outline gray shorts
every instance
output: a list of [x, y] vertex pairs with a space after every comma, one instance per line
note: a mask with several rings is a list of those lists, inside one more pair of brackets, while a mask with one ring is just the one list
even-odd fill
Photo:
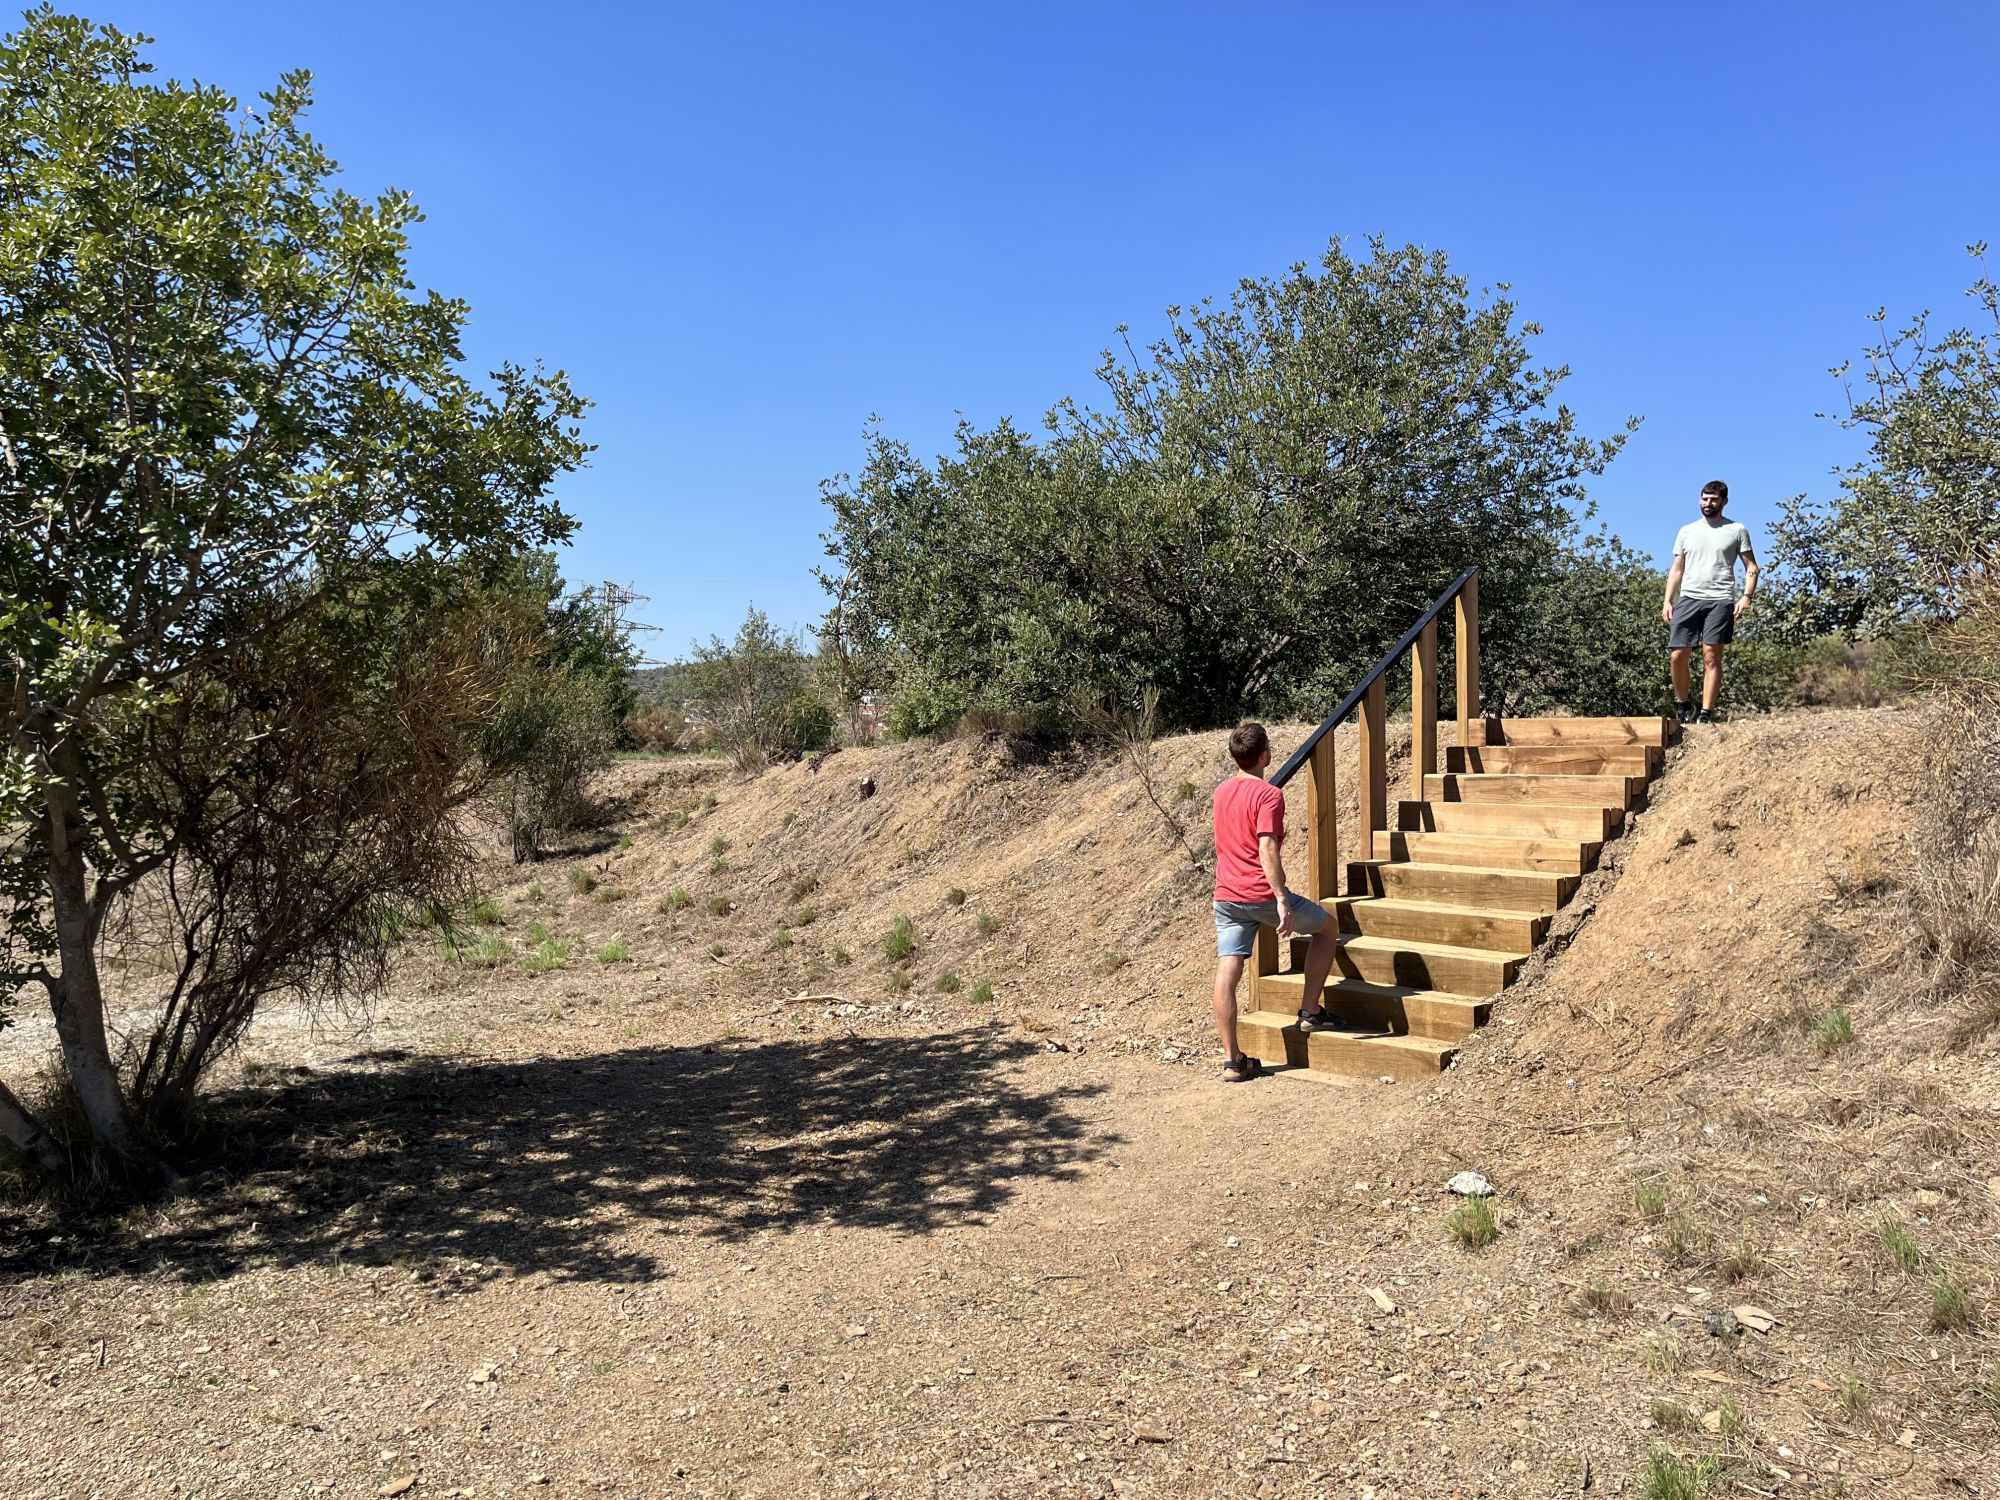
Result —
[[[1213, 907], [1217, 936], [1219, 957], [1248, 957], [1253, 953], [1257, 931], [1260, 926], [1276, 927], [1278, 920], [1277, 905], [1274, 901], [1259, 903], [1215, 902]], [[1287, 890], [1294, 931], [1302, 935], [1316, 934], [1328, 925], [1329, 915], [1322, 906]]]
[[1733, 599], [1682, 598], [1675, 604], [1668, 650], [1690, 649], [1697, 644], [1710, 645], [1728, 644], [1734, 640], [1735, 604]]

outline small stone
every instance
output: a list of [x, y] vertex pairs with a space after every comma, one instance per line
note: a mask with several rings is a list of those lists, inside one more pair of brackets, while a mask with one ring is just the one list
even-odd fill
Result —
[[383, 1497], [392, 1497], [401, 1496], [414, 1487], [417, 1477], [413, 1472], [391, 1480], [379, 1489], [378, 1494]]
[[469, 1379], [470, 1383], [476, 1385], [482, 1385], [494, 1382], [498, 1375], [498, 1367], [491, 1363], [485, 1363], [476, 1368], [472, 1373]]
[[849, 1325], [844, 1330], [844, 1337], [848, 1340], [855, 1340], [868, 1336], [869, 1330], [865, 1325]]
[[1482, 1174], [1468, 1170], [1457, 1173], [1445, 1183], [1447, 1191], [1462, 1196], [1491, 1196], [1495, 1190], [1491, 1182]]
[[1172, 1441], [1172, 1434], [1156, 1424], [1140, 1423], [1133, 1427], [1133, 1436], [1138, 1442], [1164, 1444]]
[[1394, 1314], [1397, 1309], [1397, 1305], [1381, 1288], [1366, 1288], [1367, 1295], [1383, 1314]]
[[1768, 1333], [1777, 1326], [1779, 1321], [1767, 1311], [1755, 1305], [1745, 1304], [1736, 1306], [1730, 1310], [1737, 1322], [1758, 1333]]
[[1720, 1339], [1730, 1338], [1741, 1332], [1741, 1326], [1734, 1312], [1726, 1308], [1716, 1308], [1708, 1311], [1705, 1320], [1705, 1328], [1710, 1336]]

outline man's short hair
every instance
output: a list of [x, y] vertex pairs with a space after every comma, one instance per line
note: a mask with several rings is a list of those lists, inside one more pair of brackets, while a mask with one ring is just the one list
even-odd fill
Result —
[[1709, 481], [1702, 487], [1701, 495], [1712, 495], [1718, 496], [1726, 505], [1729, 494], [1727, 483], [1718, 479]]
[[1269, 737], [1262, 723], [1246, 722], [1235, 728], [1229, 737], [1228, 750], [1231, 757], [1241, 770], [1250, 770], [1269, 749]]

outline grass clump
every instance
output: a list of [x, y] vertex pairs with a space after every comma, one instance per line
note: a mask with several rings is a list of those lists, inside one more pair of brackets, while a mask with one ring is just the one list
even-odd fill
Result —
[[728, 861], [720, 855], [710, 861], [707, 867], [708, 872], [712, 875], [718, 875], [726, 873], [730, 868]]
[[546, 924], [540, 921], [535, 921], [528, 926], [527, 937], [531, 943], [539, 944], [547, 940], [551, 934]]
[[504, 919], [504, 913], [497, 902], [487, 897], [480, 897], [469, 906], [467, 914], [470, 921], [477, 926], [500, 926]]
[[723, 917], [728, 915], [732, 907], [732, 903], [726, 896], [715, 895], [706, 899], [704, 903], [704, 911], [712, 917]]
[[595, 893], [595, 898], [598, 902], [607, 904], [624, 899], [628, 893], [624, 887], [613, 885], [599, 887]]
[[1106, 953], [1101, 960], [1101, 966], [1104, 973], [1112, 973], [1121, 969], [1129, 963], [1129, 955], [1119, 950], [1113, 950]]
[[996, 931], [999, 925], [998, 919], [988, 912], [981, 911], [978, 915], [976, 921], [977, 929], [982, 936], [990, 936]]
[[1811, 1033], [1814, 1044], [1823, 1055], [1853, 1042], [1854, 1032], [1851, 1017], [1844, 1007], [1835, 1006], [1821, 1014], [1813, 1023]]
[[830, 951], [829, 958], [832, 965], [836, 967], [845, 967], [852, 963], [852, 954], [845, 946], [836, 944]]
[[788, 890], [788, 901], [796, 903], [819, 889], [820, 882], [817, 876], [809, 874], [797, 877], [792, 881]]
[[913, 921], [906, 912], [897, 916], [881, 940], [881, 946], [885, 959], [892, 964], [906, 962], [917, 951], [917, 940]]
[[1197, 787], [1195, 781], [1184, 779], [1177, 783], [1172, 790], [1171, 799], [1175, 803], [1193, 800], [1197, 794]]
[[818, 914], [816, 908], [810, 905], [800, 905], [787, 912], [786, 925], [794, 927], [810, 926], [817, 920]]
[[718, 834], [710, 842], [709, 851], [712, 856], [719, 857], [725, 854], [732, 846], [731, 840]]
[[701, 812], [712, 812], [718, 805], [718, 799], [714, 793], [709, 793], [703, 799], [700, 805]]
[[570, 946], [567, 940], [549, 937], [544, 939], [524, 961], [523, 968], [530, 972], [545, 972], [564, 968], [569, 960]]
[[1753, 1244], [1746, 1240], [1716, 1262], [1716, 1269], [1725, 1280], [1733, 1283], [1744, 1280], [1757, 1274], [1763, 1267], [1762, 1255]]
[[1657, 1398], [1651, 1402], [1649, 1415], [1655, 1426], [1662, 1432], [1677, 1435], [1693, 1430], [1699, 1426], [1699, 1418], [1690, 1408], [1677, 1401], [1666, 1398]]
[[1971, 1390], [1974, 1400], [1993, 1418], [2000, 1421], [2000, 1364], [1984, 1367], [1975, 1378]]
[[1706, 1227], [1686, 1213], [1672, 1213], [1666, 1218], [1664, 1232], [1665, 1249], [1669, 1259], [1677, 1264], [1690, 1264], [1705, 1258], [1711, 1237]]
[[990, 981], [982, 980], [973, 987], [968, 996], [971, 1002], [977, 1004], [990, 1004], [994, 998], [994, 990]]
[[1878, 1221], [1877, 1232], [1881, 1246], [1892, 1263], [1906, 1275], [1914, 1274], [1922, 1264], [1922, 1252], [1910, 1230], [1901, 1222], [1885, 1216]]
[[1710, 1493], [1720, 1467], [1717, 1459], [1710, 1454], [1688, 1459], [1664, 1450], [1655, 1450], [1648, 1458], [1640, 1483], [1639, 1494], [1642, 1500], [1704, 1500]]
[[685, 810], [675, 809], [661, 816], [657, 821], [656, 826], [660, 831], [672, 833], [684, 830], [691, 822], [691, 814]]
[[598, 963], [608, 965], [624, 961], [629, 957], [630, 946], [627, 940], [621, 938], [612, 941], [599, 949], [595, 955]]
[[1645, 1181], [1635, 1185], [1633, 1197], [1636, 1210], [1645, 1221], [1656, 1221], [1662, 1219], [1667, 1212], [1667, 1198], [1664, 1186], [1657, 1182]]
[[961, 989], [962, 983], [960, 978], [954, 971], [944, 970], [937, 975], [933, 985], [934, 989], [941, 993], [955, 993]]
[[962, 888], [952, 887], [945, 894], [946, 904], [955, 908], [963, 906], [967, 899], [967, 894]]
[[1484, 1197], [1467, 1197], [1445, 1217], [1445, 1229], [1464, 1248], [1477, 1250], [1491, 1244], [1498, 1234], [1498, 1219], [1493, 1209]]
[[770, 935], [767, 945], [770, 950], [775, 951], [791, 948], [794, 942], [793, 934], [785, 927], [781, 926]]
[[1928, 1328], [1934, 1333], [1971, 1331], [1979, 1319], [1967, 1288], [1955, 1274], [1947, 1270], [1938, 1273], [1931, 1285]]
[[470, 966], [488, 968], [501, 967], [511, 956], [511, 948], [505, 939], [496, 934], [490, 933], [482, 936], [472, 947], [461, 951], [461, 960]]
[[538, 881], [530, 884], [525, 893], [523, 900], [538, 902], [545, 898], [545, 887]]
[[1859, 1424], [1867, 1421], [1872, 1411], [1872, 1393], [1866, 1384], [1852, 1371], [1842, 1375], [1836, 1387], [1834, 1405], [1844, 1419], [1850, 1423]]
[[891, 992], [899, 994], [906, 992], [913, 986], [913, 977], [907, 969], [897, 968], [889, 970], [886, 976], [886, 982]]
[[662, 914], [671, 915], [688, 908], [694, 899], [684, 886], [675, 886], [659, 900], [658, 909]]
[[711, 958], [720, 959], [725, 958], [729, 950], [724, 943], [717, 941], [711, 943], [707, 950]]
[[584, 867], [574, 867], [567, 873], [566, 882], [571, 892], [577, 895], [588, 895], [597, 889], [598, 878], [594, 873]]
[[1664, 1375], [1675, 1373], [1679, 1368], [1683, 1357], [1684, 1347], [1679, 1337], [1670, 1330], [1656, 1330], [1645, 1338], [1642, 1356], [1645, 1367], [1651, 1374]]
[[631, 833], [622, 833], [614, 845], [616, 852], [622, 853], [633, 847], [635, 841]]
[[1612, 1287], [1600, 1276], [1593, 1276], [1587, 1284], [1576, 1293], [1578, 1308], [1587, 1314], [1598, 1316], [1619, 1316], [1630, 1309], [1630, 1299]]

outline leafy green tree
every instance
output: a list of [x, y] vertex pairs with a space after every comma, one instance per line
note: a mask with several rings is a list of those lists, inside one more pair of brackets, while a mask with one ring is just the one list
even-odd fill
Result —
[[[258, 643], [310, 620], [390, 568], [416, 578], [455, 559], [517, 552], [562, 540], [574, 526], [548, 492], [587, 452], [575, 425], [585, 406], [561, 377], [508, 365], [480, 384], [460, 372], [464, 303], [414, 291], [404, 272], [406, 231], [419, 212], [401, 191], [367, 202], [335, 187], [337, 165], [303, 129], [310, 77], [289, 73], [248, 113], [217, 89], [151, 81], [139, 38], [40, 8], [0, 48], [0, 638], [11, 674], [0, 798], [8, 839], [0, 994], [40, 989], [51, 1004], [68, 1080], [98, 1145], [143, 1175], [168, 1173], [139, 1133], [108, 1049], [97, 947], [112, 904], [172, 858], [183, 831], [141, 789], [147, 725]], [[13, 1093], [0, 1088], [0, 1133], [48, 1166], [61, 1156]]]
[[1480, 565], [1494, 660], [1506, 663], [1538, 581], [1557, 571], [1587, 506], [1582, 480], [1604, 468], [1624, 439], [1588, 440], [1553, 396], [1568, 371], [1535, 366], [1528, 342], [1537, 331], [1502, 294], [1474, 298], [1440, 253], [1375, 244], [1363, 260], [1333, 242], [1316, 267], [1296, 266], [1278, 280], [1244, 280], [1226, 303], [1169, 309], [1169, 333], [1142, 352], [1128, 342], [1097, 371], [1107, 403], [1101, 412], [1066, 399], [1049, 412], [1039, 442], [1005, 420], [989, 431], [961, 423], [955, 451], [928, 465], [875, 429], [862, 472], [824, 486], [833, 517], [824, 582], [838, 600], [838, 633], [858, 657], [895, 662], [897, 727], [932, 732], [978, 711], [1070, 728], [1076, 701], [1131, 703], [1151, 683], [1168, 725], [1225, 723], [1251, 710], [1321, 712], [1461, 569]]
[[697, 700], [700, 727], [710, 743], [728, 748], [742, 769], [756, 769], [772, 759], [793, 759], [831, 743], [834, 726], [832, 713], [816, 689], [814, 663], [797, 636], [773, 627], [765, 614], [752, 606], [732, 642], [716, 636], [696, 647], [686, 676]]
[[[1979, 561], [2000, 546], [2000, 288], [1982, 274], [1968, 293], [1979, 311], [1975, 321], [1937, 336], [1926, 313], [1892, 334], [1884, 310], [1872, 315], [1881, 332], [1866, 358], [1842, 425], [1866, 433], [1869, 453], [1842, 475], [1840, 494], [1826, 501], [1794, 497], [1773, 529], [1779, 573], [1779, 610], [1794, 633], [1808, 638], [1831, 632], [1874, 636], [1898, 624], [1935, 622], [1957, 615]], [[1983, 260], [1986, 246], [1970, 247]]]

